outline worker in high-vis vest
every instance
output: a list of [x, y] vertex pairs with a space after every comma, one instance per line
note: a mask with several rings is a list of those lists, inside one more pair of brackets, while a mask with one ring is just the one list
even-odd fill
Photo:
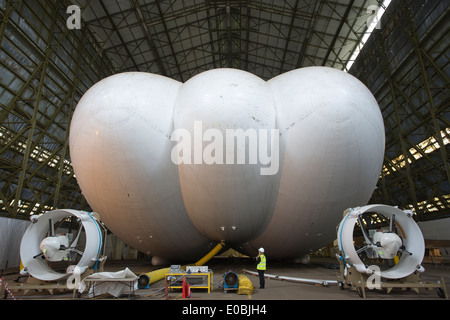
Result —
[[260, 283], [260, 289], [264, 289], [265, 285], [265, 282], [264, 273], [266, 269], [266, 257], [264, 254], [264, 248], [260, 248], [258, 252], [258, 256], [256, 257], [257, 261], [257, 267]]

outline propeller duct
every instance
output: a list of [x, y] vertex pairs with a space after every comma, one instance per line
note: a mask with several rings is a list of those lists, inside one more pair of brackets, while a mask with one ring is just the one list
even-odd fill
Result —
[[[371, 265], [382, 260], [384, 266], [380, 273], [381, 278], [394, 279], [398, 279], [406, 277], [416, 271], [423, 272], [424, 268], [421, 265], [425, 251], [425, 245], [423, 236], [419, 227], [413, 219], [411, 211], [403, 211], [397, 208], [385, 205], [369, 205], [365, 206], [353, 208], [345, 210], [343, 219], [338, 227], [337, 236], [338, 247], [341, 254], [340, 258], [344, 260], [346, 266], [354, 266], [358, 272], [366, 274], [373, 274], [374, 270]], [[364, 239], [364, 243], [359, 249], [355, 248], [355, 240], [354, 236], [355, 226], [360, 228]], [[376, 223], [369, 218], [375, 215], [383, 217], [384, 223], [382, 227], [374, 225]]]
[[[81, 274], [88, 268], [94, 265], [98, 259], [101, 252], [102, 244], [102, 233], [97, 221], [92, 214], [82, 211], [66, 209], [49, 211], [39, 217], [33, 216], [31, 219], [32, 223], [25, 232], [21, 242], [20, 253], [21, 258], [25, 271], [35, 278], [45, 281], [54, 281], [62, 279], [70, 275], [69, 271], [62, 273], [51, 268], [51, 262], [62, 261], [71, 261], [75, 255], [81, 256], [77, 264], [69, 266], [66, 270], [72, 270], [77, 269]], [[80, 225], [77, 235], [74, 239], [69, 239], [68, 235], [55, 235], [55, 224], [62, 220], [72, 216], [76, 217]], [[84, 229], [86, 239], [84, 251], [77, 249], [77, 243], [82, 230], [80, 229]]]

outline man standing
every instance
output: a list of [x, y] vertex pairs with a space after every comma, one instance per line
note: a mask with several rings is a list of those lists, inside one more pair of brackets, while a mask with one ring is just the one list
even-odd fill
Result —
[[265, 282], [264, 273], [266, 269], [266, 258], [264, 254], [264, 249], [262, 248], [260, 248], [258, 254], [257, 258], [256, 256], [257, 262], [257, 268], [259, 276], [260, 284], [260, 289], [264, 289], [265, 285]]

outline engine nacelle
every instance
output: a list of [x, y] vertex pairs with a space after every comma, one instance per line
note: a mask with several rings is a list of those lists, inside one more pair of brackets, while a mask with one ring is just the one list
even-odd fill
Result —
[[[367, 205], [367, 206], [348, 209], [344, 212], [344, 217], [338, 228], [337, 235], [337, 240], [340, 253], [339, 259], [342, 259], [346, 266], [353, 266], [358, 272], [366, 274], [373, 274], [373, 268], [361, 259], [361, 254], [365, 254], [368, 259], [375, 259], [379, 258], [387, 260], [392, 259], [392, 267], [380, 272], [380, 276], [389, 279], [398, 279], [406, 277], [416, 271], [423, 272], [424, 268], [420, 265], [424, 257], [425, 247], [424, 239], [420, 229], [417, 224], [412, 218], [412, 211], [403, 211], [397, 208], [385, 205]], [[389, 230], [384, 230], [380, 229], [374, 230], [368, 222], [363, 220], [363, 215], [368, 213], [377, 213], [389, 220]], [[354, 227], [358, 224], [361, 228], [365, 242], [362, 248], [356, 249], [354, 243]], [[399, 257], [398, 262], [394, 262], [396, 257]]]
[[[79, 254], [81, 258], [76, 265], [68, 268], [68, 270], [77, 270], [81, 273], [98, 261], [102, 246], [102, 233], [98, 223], [92, 214], [83, 211], [65, 209], [61, 210], [48, 211], [40, 217], [32, 216], [32, 224], [30, 224], [23, 236], [20, 249], [20, 255], [24, 267], [23, 271], [38, 279], [45, 281], [53, 281], [62, 279], [70, 275], [67, 273], [63, 273], [53, 270], [49, 265], [47, 261], [51, 262], [58, 261], [72, 261], [73, 254]], [[76, 238], [72, 239], [67, 235], [55, 235], [54, 225], [59, 221], [74, 215], [80, 222], [80, 227]], [[83, 227], [86, 238], [84, 251], [77, 250], [76, 243]]]
[[69, 245], [69, 237], [66, 235], [60, 235], [56, 236], [50, 236], [41, 241], [40, 248], [43, 253], [44, 257], [49, 261], [66, 261], [70, 259], [70, 254]]

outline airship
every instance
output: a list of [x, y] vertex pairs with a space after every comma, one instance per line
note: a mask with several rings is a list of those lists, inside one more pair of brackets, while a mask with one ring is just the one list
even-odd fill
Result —
[[112, 75], [93, 85], [81, 98], [71, 119], [69, 144], [71, 159], [77, 181], [85, 198], [107, 227], [127, 244], [152, 257], [155, 264], [159, 261], [191, 261], [205, 255], [219, 240], [243, 254], [254, 255], [261, 246], [272, 259], [295, 259], [326, 245], [336, 238], [336, 228], [346, 208], [366, 205], [376, 187], [383, 161], [385, 140], [383, 119], [377, 102], [367, 87], [354, 76], [336, 69], [325, 67], [306, 67], [287, 72], [266, 81], [247, 71], [225, 68], [215, 69], [199, 73], [184, 83], [159, 75], [142, 72], [129, 72]]

